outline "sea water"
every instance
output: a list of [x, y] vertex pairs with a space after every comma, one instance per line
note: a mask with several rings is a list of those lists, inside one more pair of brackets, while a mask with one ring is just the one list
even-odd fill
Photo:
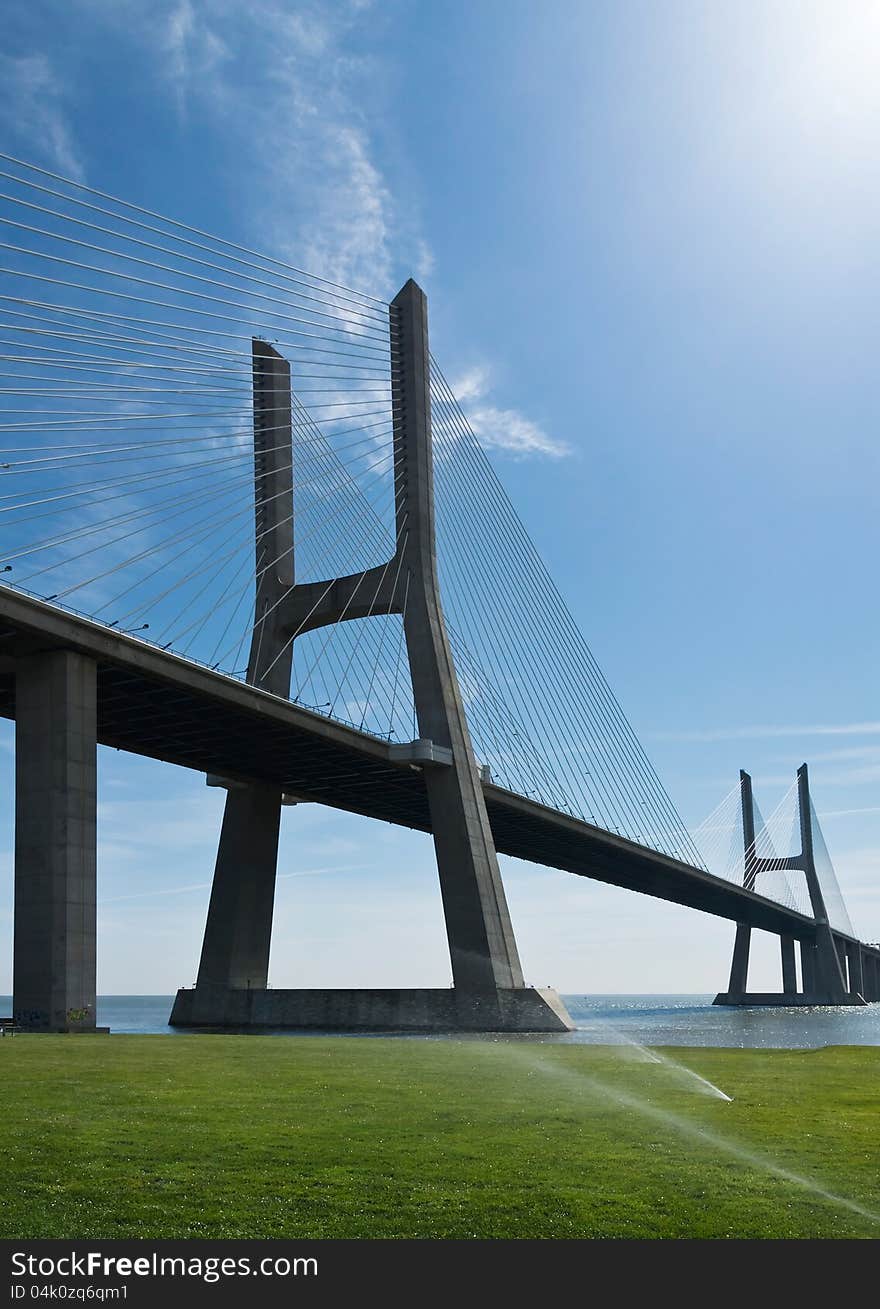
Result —
[[[741, 1008], [713, 1007], [711, 995], [594, 995], [570, 994], [562, 996], [577, 1030], [563, 1034], [537, 1034], [524, 1040], [598, 1044], [623, 1043], [650, 1046], [717, 1046], [751, 1048], [815, 1048], [827, 1045], [880, 1045], [880, 1003], [861, 1008], [842, 1007], [800, 1008]], [[100, 996], [97, 1007], [97, 1022], [117, 1033], [174, 1033], [168, 1024], [174, 996]], [[12, 1015], [12, 997], [0, 995], [0, 1017]]]

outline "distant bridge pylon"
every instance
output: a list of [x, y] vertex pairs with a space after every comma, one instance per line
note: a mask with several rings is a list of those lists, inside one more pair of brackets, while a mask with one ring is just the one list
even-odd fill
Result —
[[796, 850], [779, 852], [766, 825], [757, 826], [751, 778], [744, 770], [740, 775], [740, 802], [743, 850], [742, 863], [744, 887], [754, 891], [769, 879], [781, 879], [793, 907], [798, 897], [791, 884], [802, 878], [815, 928], [812, 939], [800, 938], [800, 967], [798, 971], [794, 935], [780, 935], [782, 993], [750, 992], [747, 985], [752, 929], [748, 922], [737, 925], [728, 990], [716, 996], [714, 1004], [743, 1006], [766, 1005], [861, 1005], [879, 997], [876, 952], [856, 939], [837, 884], [810, 795], [807, 763], [798, 769], [796, 789]]

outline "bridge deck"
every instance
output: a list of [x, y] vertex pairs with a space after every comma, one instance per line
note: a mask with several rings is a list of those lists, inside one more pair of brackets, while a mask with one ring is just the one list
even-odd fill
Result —
[[[34, 652], [60, 648], [75, 649], [96, 659], [98, 670], [98, 740], [104, 745], [234, 779], [267, 781], [307, 800], [428, 832], [430, 823], [421, 769], [391, 759], [387, 743], [130, 636], [0, 586], [0, 716], [15, 718], [15, 660]], [[809, 940], [814, 936], [814, 921], [754, 892], [488, 783], [484, 790], [495, 841], [499, 852], [631, 889], [772, 932]]]

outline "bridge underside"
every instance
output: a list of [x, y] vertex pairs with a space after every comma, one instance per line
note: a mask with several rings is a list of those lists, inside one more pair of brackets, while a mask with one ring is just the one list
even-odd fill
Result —
[[[95, 738], [100, 744], [232, 779], [271, 784], [296, 797], [428, 832], [431, 824], [422, 768], [394, 760], [386, 743], [273, 696], [28, 597], [3, 590], [0, 605], [0, 715], [16, 718], [16, 675], [37, 656], [53, 651], [72, 651], [88, 657], [95, 670]], [[483, 793], [498, 852], [661, 898], [808, 944], [816, 938], [813, 920], [742, 887], [487, 783]], [[867, 969], [877, 990], [877, 952], [863, 949]]]
[[[16, 718], [15, 671], [20, 661], [49, 650], [74, 649], [95, 659], [97, 684], [97, 743], [229, 779], [278, 785], [289, 795], [428, 833], [431, 823], [421, 767], [392, 760], [387, 743], [205, 668], [20, 594], [4, 591], [0, 597], [0, 715]], [[501, 853], [661, 898], [770, 932], [813, 940], [813, 920], [745, 888], [491, 784], [483, 787], [495, 844]]]

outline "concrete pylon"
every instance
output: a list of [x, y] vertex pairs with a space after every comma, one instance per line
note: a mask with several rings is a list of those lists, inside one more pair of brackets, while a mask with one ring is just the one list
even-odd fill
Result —
[[[246, 681], [280, 696], [289, 696], [293, 643], [287, 639], [282, 606], [294, 583], [290, 364], [266, 342], [255, 338], [252, 343], [254, 434], [256, 596], [254, 620]], [[282, 788], [251, 784], [228, 787], [197, 981], [198, 988], [263, 988], [267, 986], [282, 801]]]
[[467, 992], [491, 992], [498, 988], [522, 988], [523, 977], [442, 609], [436, 559], [428, 343], [427, 300], [422, 290], [410, 279], [391, 304], [390, 315], [397, 530], [398, 545], [409, 587], [403, 622], [420, 736], [451, 752], [451, 767], [424, 770], [455, 987]]
[[[292, 571], [281, 580], [272, 625], [253, 641], [252, 660], [275, 673], [277, 694], [289, 694], [290, 655], [297, 636], [327, 625], [377, 614], [402, 614], [420, 740], [397, 748], [422, 769], [434, 839], [454, 984], [452, 991], [264, 991], [277, 839], [280, 793], [262, 797], [262, 818], [257, 810], [260, 787], [229, 794], [197, 988], [179, 992], [171, 1022], [180, 1025], [247, 1025], [429, 1029], [565, 1030], [573, 1024], [555, 992], [525, 986], [442, 608], [436, 558], [427, 309], [425, 293], [410, 279], [389, 308], [396, 520], [396, 552], [386, 564], [347, 577], [294, 585]], [[277, 536], [278, 546], [292, 557], [292, 538]], [[264, 824], [255, 864], [253, 831]], [[287, 503], [286, 494], [272, 503]]]
[[31, 655], [20, 661], [16, 671], [16, 760], [13, 1009], [15, 1022], [26, 1030], [57, 1032], [95, 1030], [96, 980], [96, 666], [93, 660], [72, 651], [59, 650]]
[[792, 936], [780, 936], [783, 992], [786, 996], [793, 996], [797, 994], [797, 982], [795, 940]]
[[791, 862], [793, 867], [799, 867], [805, 875], [816, 927], [814, 965], [816, 994], [823, 997], [822, 1002], [829, 1004], [847, 1004], [849, 993], [845, 969], [842, 965], [830, 924], [815, 864], [808, 768], [804, 762], [797, 772], [799, 823], [801, 846], [800, 858]]
[[[745, 771], [740, 770], [741, 813], [744, 855], [744, 870], [743, 885], [753, 891], [756, 877], [755, 860], [755, 836], [754, 805], [751, 778]], [[751, 940], [751, 927], [744, 923], [737, 923], [729, 982], [727, 995], [742, 995], [746, 993]]]
[[862, 995], [867, 999], [865, 992], [865, 977], [863, 963], [863, 953], [861, 943], [848, 943], [847, 950], [849, 986], [849, 990]]
[[859, 1005], [864, 1003], [861, 990], [849, 984], [847, 975], [854, 976], [861, 961], [861, 952], [856, 964], [848, 943], [834, 934], [829, 922], [814, 855], [808, 768], [805, 762], [797, 773], [800, 853], [784, 858], [758, 858], [755, 849], [754, 803], [750, 776], [741, 770], [743, 833], [746, 856], [745, 887], [756, 890], [756, 877], [764, 870], [800, 871], [804, 874], [810, 898], [815, 930], [811, 938], [800, 940], [801, 968], [801, 991], [797, 989], [796, 964], [793, 936], [781, 936], [782, 993], [748, 992], [747, 978], [751, 928], [746, 924], [738, 924], [728, 991], [715, 996], [714, 1003], [720, 1005]]

